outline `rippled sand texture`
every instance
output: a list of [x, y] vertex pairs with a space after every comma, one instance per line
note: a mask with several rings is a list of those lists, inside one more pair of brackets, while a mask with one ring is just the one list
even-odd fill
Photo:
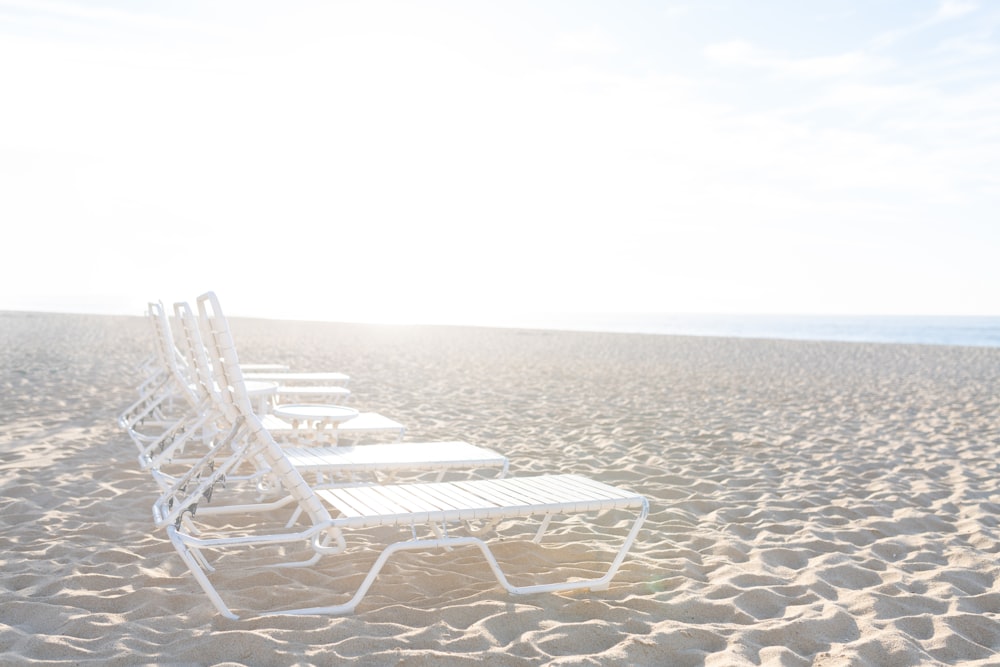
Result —
[[[284, 361], [300, 369], [342, 370], [352, 374], [353, 404], [405, 422], [409, 439], [463, 439], [507, 453], [514, 474], [571, 471], [643, 492], [651, 501], [651, 515], [609, 591], [512, 597], [497, 588], [475, 550], [395, 556], [354, 617], [219, 618], [150, 516], [151, 481], [135, 464], [133, 445], [114, 426], [115, 415], [133, 397], [137, 363], [152, 351], [144, 319], [0, 313], [0, 663], [105, 664], [334, 664], [473, 664], [488, 655], [491, 664], [804, 665], [998, 664], [1000, 645], [1000, 380], [1000, 350], [439, 328], [404, 328], [234, 320], [234, 330], [244, 361]], [[332, 603], [374, 556], [362, 553], [328, 561], [309, 571], [238, 573], [224, 578], [224, 592], [240, 607]], [[586, 574], [608, 555], [590, 526], [572, 523], [553, 533], [544, 547], [505, 542], [497, 554], [516, 573], [560, 566]]]

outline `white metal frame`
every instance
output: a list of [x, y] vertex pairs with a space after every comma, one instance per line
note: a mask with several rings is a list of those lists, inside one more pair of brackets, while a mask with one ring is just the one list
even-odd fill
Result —
[[[347, 602], [326, 606], [262, 612], [266, 614], [341, 614], [354, 612], [393, 553], [405, 550], [451, 549], [464, 546], [477, 546], [500, 585], [513, 595], [581, 589], [605, 590], [621, 565], [649, 512], [648, 502], [643, 496], [576, 475], [547, 475], [531, 477], [416, 484], [343, 486], [329, 489], [312, 490], [252, 413], [238, 418], [228, 439], [218, 446], [223, 450], [234, 443], [241, 443], [230, 456], [208, 468], [205, 462], [192, 468], [181, 487], [160, 498], [154, 506], [154, 522], [165, 527], [170, 540], [219, 613], [231, 619], [240, 618], [230, 608], [208, 576], [215, 571], [202, 550], [242, 548], [307, 542], [314, 556], [304, 561], [272, 563], [276, 567], [298, 567], [315, 565], [323, 555], [344, 554], [348, 548], [346, 533], [380, 526], [392, 526], [410, 529], [412, 537], [385, 544], [363, 581]], [[606, 571], [598, 577], [561, 582], [513, 586], [486, 541], [467, 526], [471, 522], [494, 523], [501, 520], [540, 519], [540, 524], [533, 541], [539, 542], [554, 516], [607, 511], [630, 510], [636, 514], [626, 535]], [[260, 453], [276, 471], [311, 524], [304, 528], [237, 536], [206, 537], [192, 520], [204, 514], [198, 506], [211, 500], [211, 491], [240, 458]], [[421, 525], [431, 531], [433, 538], [417, 538], [416, 527]], [[330, 515], [328, 507], [336, 511], [336, 518]]]

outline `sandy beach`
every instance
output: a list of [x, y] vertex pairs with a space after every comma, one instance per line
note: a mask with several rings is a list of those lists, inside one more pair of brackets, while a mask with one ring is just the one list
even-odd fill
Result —
[[[1000, 642], [1000, 349], [778, 341], [444, 327], [401, 327], [234, 319], [232, 325], [243, 362], [280, 361], [300, 370], [340, 370], [352, 375], [353, 404], [400, 420], [413, 440], [463, 439], [508, 455], [513, 475], [573, 472], [642, 493], [650, 500], [650, 515], [608, 591], [512, 596], [498, 588], [476, 551], [401, 554], [391, 561], [355, 615], [226, 619], [217, 614], [151, 516], [152, 481], [136, 464], [135, 447], [114, 420], [135, 395], [139, 363], [153, 351], [145, 318], [0, 312], [0, 664], [191, 665], [335, 664], [534, 665], [1000, 665]], [[226, 592], [248, 606], [258, 599], [323, 605], [357, 562], [333, 559], [296, 576], [268, 573], [225, 578]], [[576, 529], [550, 535], [545, 548], [506, 545], [497, 555], [526, 566], [587, 564], [602, 544]]]

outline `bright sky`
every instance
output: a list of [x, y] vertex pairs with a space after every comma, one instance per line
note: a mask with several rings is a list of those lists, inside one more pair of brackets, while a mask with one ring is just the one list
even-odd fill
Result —
[[968, 0], [742, 0], [567, 2], [196, 1], [102, 2], [0, 0], [0, 213], [5, 239], [0, 271], [0, 308], [141, 314], [147, 301], [189, 299], [213, 288], [230, 314], [317, 319], [472, 322], [488, 313], [547, 311], [709, 313], [1000, 314], [1000, 3]]

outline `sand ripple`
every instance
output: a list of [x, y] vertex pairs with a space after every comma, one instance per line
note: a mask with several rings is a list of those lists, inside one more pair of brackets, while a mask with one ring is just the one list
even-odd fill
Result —
[[[236, 320], [235, 333], [246, 361], [282, 360], [302, 368], [337, 368], [352, 373], [355, 401], [406, 423], [413, 439], [462, 438], [508, 453], [515, 473], [569, 471], [633, 488], [651, 498], [651, 515], [613, 585], [606, 592], [512, 597], [498, 589], [475, 551], [402, 555], [392, 560], [355, 616], [253, 618], [233, 622], [217, 616], [164, 537], [150, 526], [150, 480], [136, 469], [132, 445], [114, 428], [114, 416], [131, 396], [136, 364], [150, 351], [142, 319], [0, 313], [3, 428], [0, 435], [0, 664], [375, 664], [488, 664], [805, 665], [997, 664], [1000, 638], [1000, 350], [754, 341], [461, 329], [371, 327]], [[240, 571], [222, 576], [220, 585], [238, 607], [326, 603], [356, 583], [374, 554], [357, 553], [300, 572]], [[553, 533], [547, 547], [509, 543], [497, 550], [515, 577], [551, 566], [586, 575], [609, 557], [592, 526], [570, 522]], [[611, 515], [602, 525], [618, 527], [625, 518]]]

